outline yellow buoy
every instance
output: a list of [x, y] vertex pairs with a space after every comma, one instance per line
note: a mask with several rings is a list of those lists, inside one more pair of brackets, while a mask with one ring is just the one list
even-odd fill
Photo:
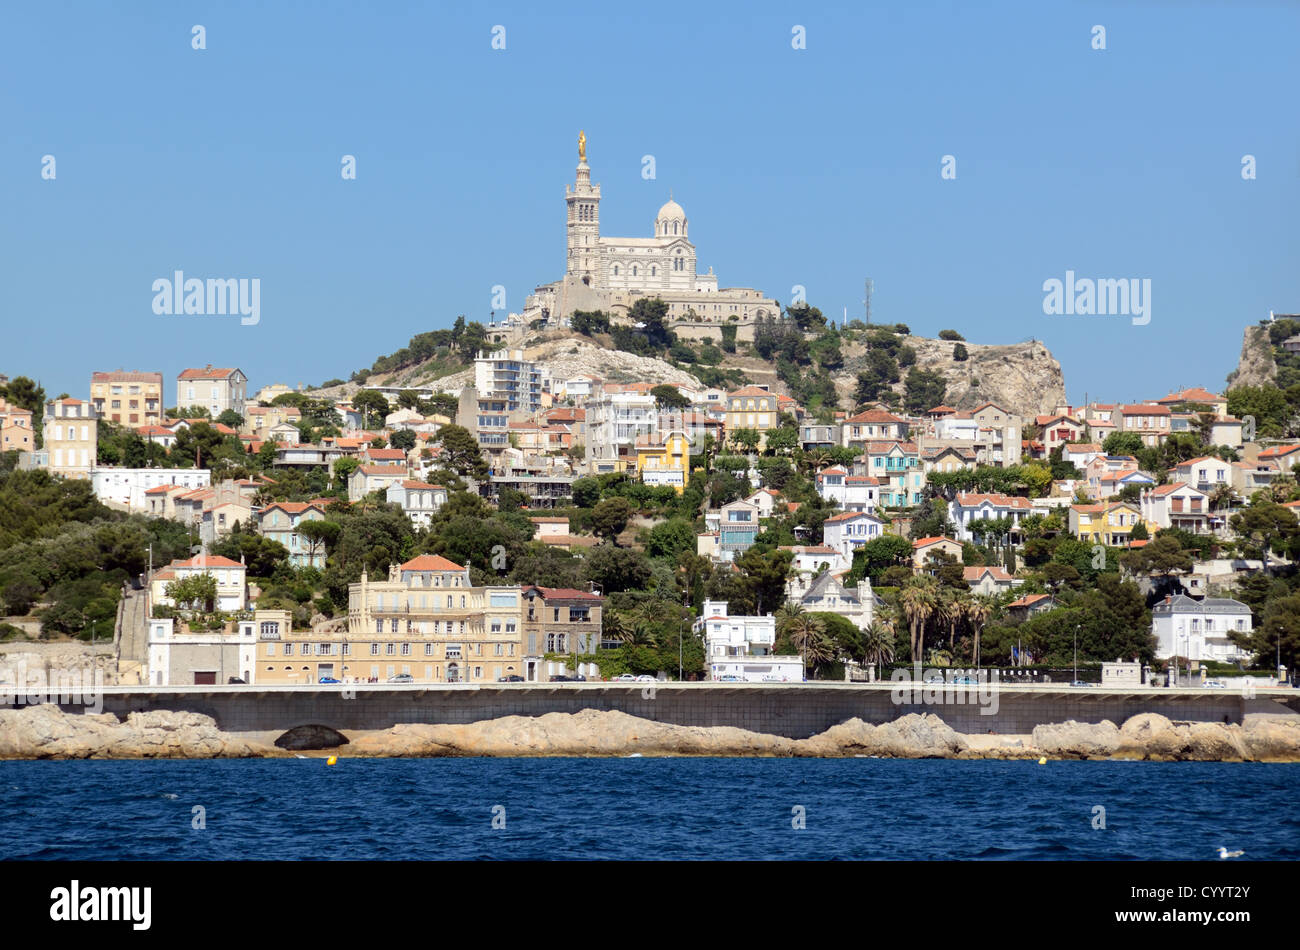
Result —
[[1037, 761], [1039, 765], [1043, 765], [1047, 763], [1047, 761], [1046, 757], [1039, 757], [1041, 758]]
[[327, 765], [331, 766], [336, 765], [337, 761], [337, 756], [331, 755], [327, 760]]

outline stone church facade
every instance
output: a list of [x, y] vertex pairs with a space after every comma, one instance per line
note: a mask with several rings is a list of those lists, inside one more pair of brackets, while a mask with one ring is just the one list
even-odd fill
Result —
[[657, 212], [651, 237], [608, 237], [600, 234], [601, 184], [592, 182], [585, 152], [585, 136], [581, 136], [575, 183], [566, 187], [566, 265], [563, 279], [537, 288], [526, 302], [525, 321], [544, 316], [551, 323], [564, 322], [576, 310], [601, 310], [624, 319], [636, 299], [658, 297], [667, 304], [671, 322], [725, 323], [734, 315], [739, 323], [748, 324], [761, 317], [780, 315], [777, 302], [750, 288], [720, 288], [711, 268], [704, 274], [698, 274], [696, 249], [689, 239], [689, 222], [683, 208], [671, 198]]

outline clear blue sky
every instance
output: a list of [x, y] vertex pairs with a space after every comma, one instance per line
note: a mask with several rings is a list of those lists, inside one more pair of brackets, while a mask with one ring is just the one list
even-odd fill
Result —
[[[38, 377], [51, 394], [86, 395], [91, 371], [121, 367], [164, 372], [169, 400], [180, 368], [208, 363], [241, 366], [253, 386], [339, 378], [462, 314], [486, 321], [496, 283], [517, 311], [534, 285], [560, 277], [564, 259], [564, 185], [573, 179], [578, 128], [586, 129], [593, 179], [603, 184], [602, 231], [644, 237], [669, 189], [686, 210], [702, 269], [712, 265], [724, 285], [758, 287], [785, 303], [797, 283], [826, 314], [860, 316], [863, 278], [875, 279], [874, 317], [927, 335], [951, 326], [976, 343], [1043, 339], [1063, 364], [1070, 398], [1137, 399], [1196, 384], [1219, 390], [1236, 361], [1243, 327], [1275, 311], [1300, 311], [1300, 134], [1295, 93], [1300, 89], [1300, 5], [1285, 3], [899, 3], [865, 5], [811, 3], [487, 5], [240, 3], [7, 3], [0, 15], [0, 372]], [[154, 315], [151, 282], [178, 269], [197, 277], [260, 277], [261, 324], [241, 327], [237, 317]], [[1044, 316], [1042, 283], [1073, 269], [1080, 277], [1152, 279], [1152, 321], [1142, 327], [1123, 317]], [[341, 180], [342, 155], [356, 155], [358, 180]], [[1242, 155], [1256, 156], [1258, 179], [1242, 181]], [[205, 25], [207, 50], [191, 49], [191, 25]], [[940, 179], [941, 156], [955, 156], [957, 180]], [[1106, 51], [1091, 49], [1092, 25], [1106, 26]], [[640, 177], [644, 154], [656, 156], [657, 180]], [[56, 156], [57, 179], [41, 180], [44, 154]], [[793, 25], [806, 26], [807, 49], [791, 49]], [[494, 25], [506, 26], [506, 50], [490, 48]]]

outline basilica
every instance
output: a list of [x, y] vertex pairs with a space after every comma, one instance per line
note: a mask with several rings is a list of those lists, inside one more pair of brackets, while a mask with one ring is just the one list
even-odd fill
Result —
[[683, 208], [671, 198], [657, 212], [650, 237], [607, 237], [600, 234], [601, 185], [592, 183], [587, 159], [585, 134], [579, 133], [579, 158], [574, 185], [566, 186], [566, 265], [563, 279], [537, 288], [527, 300], [525, 318], [545, 317], [548, 322], [564, 323], [575, 310], [602, 310], [622, 318], [638, 298], [657, 297], [667, 303], [670, 320], [715, 323], [734, 317], [741, 323], [780, 313], [776, 302], [751, 288], [720, 288], [711, 267], [706, 274], [698, 274], [696, 249], [689, 239], [689, 223]]

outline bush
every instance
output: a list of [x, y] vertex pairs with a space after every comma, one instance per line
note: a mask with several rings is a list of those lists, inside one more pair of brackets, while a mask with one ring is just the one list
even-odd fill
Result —
[[968, 353], [965, 347], [961, 343], [957, 343], [954, 348], [952, 356], [953, 360], [959, 362], [968, 360]]
[[940, 339], [950, 341], [964, 341], [964, 337], [955, 330], [945, 329], [940, 331], [938, 335]]

